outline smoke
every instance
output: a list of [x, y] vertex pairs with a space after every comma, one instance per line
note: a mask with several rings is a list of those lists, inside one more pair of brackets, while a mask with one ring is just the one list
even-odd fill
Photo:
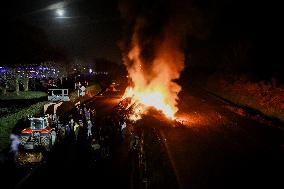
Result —
[[181, 88], [175, 81], [179, 78], [181, 73], [184, 68], [184, 61], [185, 59], [183, 47], [186, 35], [189, 35], [195, 33], [196, 29], [194, 21], [190, 19], [197, 13], [191, 2], [192, 1], [172, 1], [168, 0], [164, 1], [160, 0], [147, 1], [121, 1], [119, 8], [123, 19], [124, 19], [125, 34], [123, 42], [120, 44], [123, 52], [123, 61], [127, 68], [130, 77], [133, 83], [134, 91], [141, 92], [154, 92], [158, 91], [162, 93], [164, 97], [164, 102], [172, 108], [177, 113], [177, 107], [178, 94], [181, 90]]

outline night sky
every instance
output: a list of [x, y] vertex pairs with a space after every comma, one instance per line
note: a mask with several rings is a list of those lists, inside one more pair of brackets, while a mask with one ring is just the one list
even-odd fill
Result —
[[[2, 3], [2, 27], [3, 31], [2, 38], [2, 47], [4, 47], [4, 64], [13, 64], [17, 62], [37, 62], [49, 53], [53, 55], [60, 52], [58, 56], [64, 55], [70, 59], [77, 57], [87, 60], [103, 57], [116, 62], [121, 62], [122, 52], [118, 44], [131, 38], [131, 21], [144, 14], [150, 14], [154, 20], [161, 17], [159, 10], [161, 5], [166, 8], [169, 2], [178, 2], [182, 7], [191, 6], [195, 12], [186, 14], [180, 20], [186, 22], [190, 18], [192, 26], [183, 44], [187, 58], [190, 53], [192, 60], [186, 60], [187, 64], [219, 69], [223, 69], [224, 64], [221, 60], [231, 56], [230, 47], [236, 48], [240, 40], [240, 53], [245, 52], [230, 62], [231, 68], [246, 72], [255, 72], [268, 77], [274, 75], [281, 77], [281, 69], [283, 61], [279, 47], [281, 33], [279, 29], [281, 22], [277, 4], [266, 2], [259, 2], [239, 0], [196, 0], [188, 1], [184, 0], [176, 1], [166, 0], [146, 1], [138, 0], [134, 1], [126, 0], [80, 0], [58, 1], [34, 0], [16, 0]], [[131, 14], [133, 18], [126, 17], [122, 18], [121, 5], [128, 5], [132, 10]], [[56, 18], [55, 9], [58, 5], [65, 9], [65, 18]], [[45, 52], [55, 48], [54, 52]], [[159, 30], [159, 24], [155, 30]], [[43, 52], [37, 49], [47, 50]], [[31, 55], [35, 57], [30, 60]], [[167, 11], [162, 13], [166, 15]]]
[[[15, 38], [15, 36], [11, 36], [10, 32], [11, 28], [14, 28], [23, 23], [32, 27], [42, 30], [43, 35], [47, 36], [47, 41], [51, 46], [61, 50], [71, 58], [77, 57], [85, 59], [96, 57], [105, 57], [108, 59], [115, 61], [120, 61], [120, 51], [117, 45], [117, 43], [120, 38], [120, 17], [116, 1], [110, 0], [99, 1], [85, 0], [57, 1], [35, 0], [27, 0], [23, 1], [12, 1], [7, 5], [5, 6], [6, 18], [4, 21], [8, 28], [6, 35], [10, 38]], [[61, 6], [65, 11], [64, 18], [56, 18], [57, 16], [55, 11], [57, 6]], [[14, 34], [16, 35], [20, 35], [20, 30]], [[9, 49], [13, 52], [13, 47]]]

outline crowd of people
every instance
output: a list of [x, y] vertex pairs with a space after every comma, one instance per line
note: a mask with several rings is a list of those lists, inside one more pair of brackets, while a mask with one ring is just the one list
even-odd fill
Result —
[[[111, 114], [104, 116], [97, 116], [96, 110], [89, 107], [85, 104], [77, 103], [70, 113], [60, 117], [55, 114], [48, 117], [50, 121], [52, 127], [56, 128], [57, 134], [57, 142], [61, 144], [61, 141], [67, 141], [69, 145], [75, 143], [78, 148], [86, 147], [91, 151], [92, 159], [96, 162], [105, 159], [109, 159], [114, 152], [114, 148], [121, 144], [127, 145], [129, 149], [129, 153], [134, 150], [138, 144], [139, 138], [135, 135], [131, 126], [132, 125], [127, 116], [127, 112], [119, 111], [115, 109]], [[17, 155], [20, 142], [19, 138], [11, 134], [11, 152], [15, 155]], [[121, 105], [120, 104], [120, 108], [126, 108]]]
[[65, 120], [59, 120], [61, 124], [60, 128], [58, 129], [58, 133], [59, 141], [63, 138], [68, 139], [73, 141], [79, 145], [83, 144], [88, 146], [92, 151], [94, 161], [97, 161], [110, 158], [116, 145], [126, 142], [125, 141], [128, 134], [130, 141], [127, 141], [127, 145], [132, 148], [137, 140], [137, 137], [132, 138], [133, 132], [129, 130], [129, 125], [128, 121], [126, 117], [120, 114], [113, 112], [112, 114], [104, 116], [96, 116], [96, 110], [86, 106], [86, 104], [80, 104], [79, 102], [73, 110], [69, 117]]

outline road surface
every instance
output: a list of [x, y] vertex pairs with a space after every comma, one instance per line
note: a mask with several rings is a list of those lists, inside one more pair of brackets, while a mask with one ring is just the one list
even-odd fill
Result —
[[[117, 144], [112, 157], [97, 163], [94, 160], [90, 150], [90, 143], [86, 140], [77, 143], [67, 138], [58, 143], [48, 156], [47, 160], [41, 165], [24, 177], [21, 181], [16, 184], [16, 188], [42, 188], [50, 188], [54, 187], [58, 188], [73, 188], [77, 187], [86, 188], [90, 186], [108, 188], [114, 184], [115, 184], [120, 188], [128, 188], [127, 171], [126, 173], [127, 165], [127, 146], [122, 144], [117, 143]], [[95, 107], [97, 112], [97, 116], [102, 117], [111, 114], [114, 106], [118, 104], [119, 98], [106, 97], [100, 96], [87, 103], [87, 107]]]
[[[273, 188], [283, 188], [283, 157], [284, 131], [274, 126], [264, 124], [233, 112], [231, 106], [200, 90], [193, 89], [182, 93], [179, 105], [180, 110], [177, 115], [178, 119], [183, 120], [184, 126], [180, 126], [154, 113], [140, 120], [137, 127], [144, 140], [144, 148], [146, 156], [147, 168], [145, 176], [148, 180], [147, 188], [178, 188], [185, 189], [190, 188], [194, 189], [205, 188], [256, 188], [260, 187]], [[117, 144], [112, 160], [103, 162], [98, 166], [93, 166], [86, 145], [77, 145], [66, 141], [61, 143], [52, 153], [46, 163], [17, 184], [17, 188], [49, 188], [53, 187], [76, 188], [114, 188], [110, 186], [118, 188], [132, 188], [129, 184], [127, 161], [126, 145]], [[88, 106], [95, 107], [99, 116], [107, 115], [118, 102], [119, 98], [103, 97], [97, 97], [96, 100], [90, 102]]]
[[[201, 90], [193, 89], [181, 94], [180, 112], [176, 116], [184, 121], [184, 126], [173, 127], [173, 124], [166, 121], [162, 121], [149, 116], [145, 117], [141, 124], [145, 127], [153, 127], [152, 131], [147, 130], [147, 134], [155, 133], [157, 137], [163, 144], [173, 171], [176, 177], [177, 187], [185, 189], [190, 188], [194, 189], [205, 188], [257, 188], [261, 187], [272, 188], [284, 188], [283, 178], [284, 158], [284, 131], [271, 125], [266, 125], [231, 111], [233, 109], [230, 105], [223, 102], [214, 97], [207, 94]], [[162, 180], [159, 184], [163, 188], [171, 188], [169, 183], [165, 184]], [[172, 185], [175, 184], [173, 180]]]

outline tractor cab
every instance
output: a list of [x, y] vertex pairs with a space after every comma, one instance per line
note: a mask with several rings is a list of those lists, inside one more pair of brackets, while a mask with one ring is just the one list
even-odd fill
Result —
[[30, 129], [35, 130], [41, 130], [47, 128], [49, 125], [47, 118], [48, 117], [45, 117], [41, 118], [29, 118], [30, 125]]

